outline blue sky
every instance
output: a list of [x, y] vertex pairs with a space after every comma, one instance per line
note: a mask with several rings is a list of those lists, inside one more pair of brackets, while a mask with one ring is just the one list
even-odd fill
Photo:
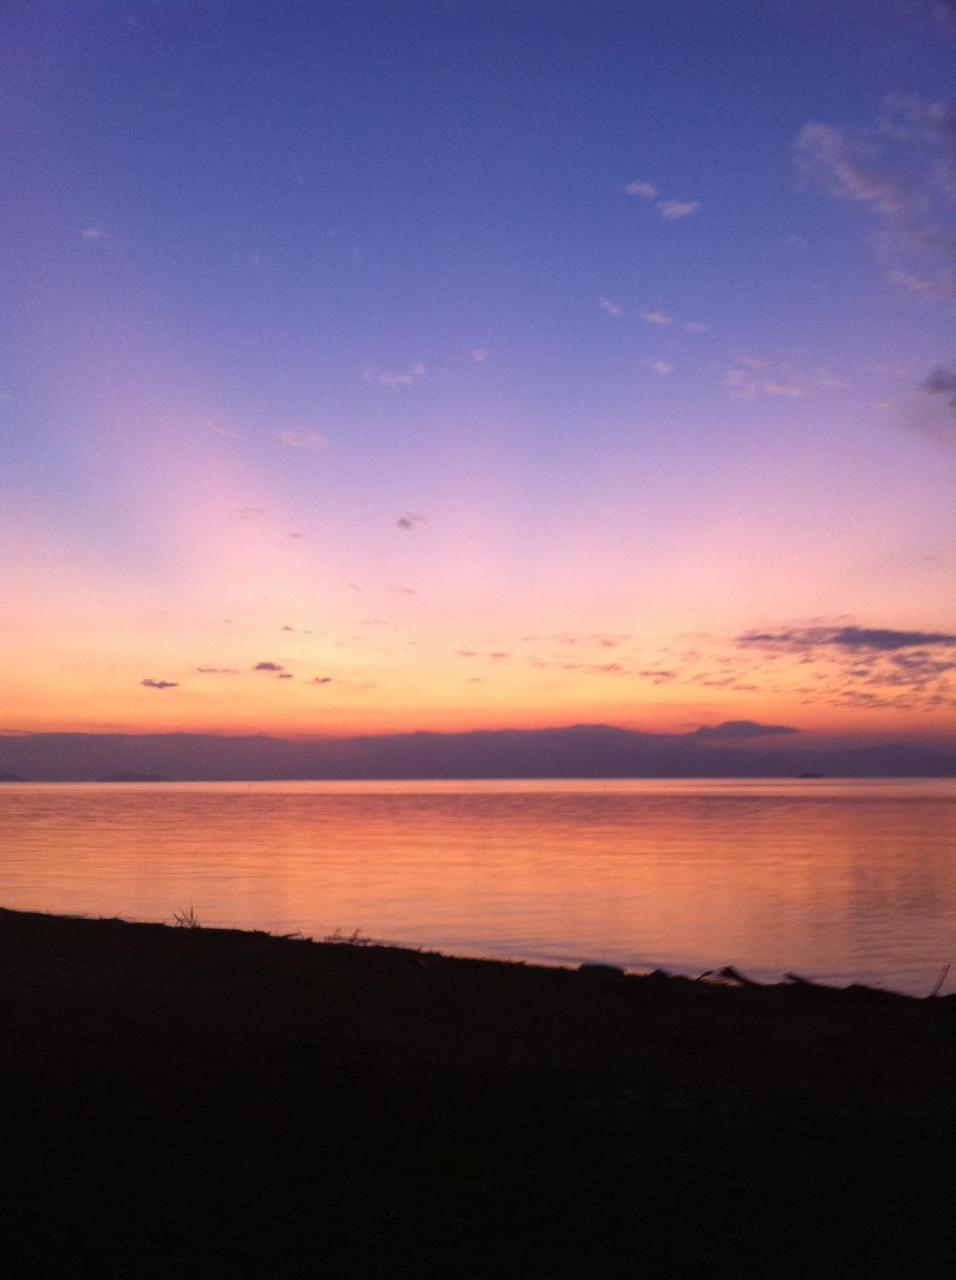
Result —
[[[744, 3], [47, 3], [38, 0], [5, 10], [0, 96], [12, 194], [3, 251], [0, 496], [17, 608], [14, 661], [22, 675], [7, 715], [12, 727], [258, 727], [322, 731], [564, 722], [570, 716], [660, 729], [727, 718], [806, 720], [806, 729], [952, 734], [953, 693], [938, 650], [913, 645], [921, 679], [901, 684], [902, 666], [831, 670], [824, 652], [819, 697], [797, 679], [748, 675], [720, 694], [703, 668], [742, 661], [738, 638], [752, 628], [857, 625], [944, 636], [954, 631], [953, 414], [925, 380], [953, 362], [956, 9], [938, 1]], [[289, 661], [297, 679], [334, 667], [337, 693], [320, 708], [256, 681], [238, 702], [194, 678], [220, 651], [247, 673], [281, 628], [312, 637]], [[561, 635], [626, 634], [614, 681], [557, 660]], [[460, 650], [507, 654], [474, 674], [460, 674]], [[667, 656], [668, 682], [641, 680]]]

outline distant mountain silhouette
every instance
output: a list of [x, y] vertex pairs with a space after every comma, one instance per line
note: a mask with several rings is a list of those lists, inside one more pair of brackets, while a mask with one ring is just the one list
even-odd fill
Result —
[[153, 774], [145, 774], [132, 771], [125, 771], [101, 778], [96, 780], [105, 783], [166, 783], [171, 781], [169, 777]]
[[146, 781], [173, 778], [184, 780], [563, 778], [613, 778], [790, 777], [803, 772], [823, 773], [830, 777], [867, 776], [956, 777], [956, 751], [941, 752], [919, 743], [901, 742], [827, 749], [802, 744], [797, 733], [761, 741], [719, 741], [693, 733], [674, 735], [647, 734], [606, 725], [580, 725], [554, 729], [479, 731], [447, 734], [427, 732], [358, 737], [289, 740], [261, 735], [237, 737], [199, 734], [19, 734], [0, 737], [0, 767], [44, 780]]
[[2, 772], [0, 775], [0, 783], [13, 783], [24, 782], [27, 780], [13, 772]]

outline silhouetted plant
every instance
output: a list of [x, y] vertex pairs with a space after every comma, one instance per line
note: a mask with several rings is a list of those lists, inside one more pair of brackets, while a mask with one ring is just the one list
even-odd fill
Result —
[[195, 912], [193, 904], [191, 902], [188, 909], [184, 909], [180, 912], [173, 912], [174, 927], [192, 929], [199, 929], [203, 927], [198, 917]]
[[362, 946], [372, 945], [373, 941], [370, 937], [362, 934], [357, 928], [349, 935], [344, 934], [337, 927], [333, 932], [325, 936], [322, 941], [326, 943], [339, 945]]

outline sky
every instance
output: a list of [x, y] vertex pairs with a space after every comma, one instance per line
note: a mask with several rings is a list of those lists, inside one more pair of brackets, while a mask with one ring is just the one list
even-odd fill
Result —
[[0, 120], [4, 160], [0, 317], [0, 731], [348, 735], [607, 724], [661, 735], [731, 724], [771, 746], [781, 727], [821, 740], [956, 742], [956, 5], [942, 0], [673, 0], [338, 2], [12, 0], [0, 16]]

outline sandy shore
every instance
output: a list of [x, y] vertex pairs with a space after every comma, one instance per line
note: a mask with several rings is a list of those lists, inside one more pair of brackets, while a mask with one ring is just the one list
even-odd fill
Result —
[[736, 989], [661, 977], [625, 978], [217, 930], [171, 928], [0, 911], [0, 1068], [3, 1080], [0, 1149], [5, 1206], [4, 1269], [7, 1275], [192, 1276], [573, 1277], [634, 1276], [947, 1276], [956, 1272], [956, 997], [932, 1000], [786, 987]]

